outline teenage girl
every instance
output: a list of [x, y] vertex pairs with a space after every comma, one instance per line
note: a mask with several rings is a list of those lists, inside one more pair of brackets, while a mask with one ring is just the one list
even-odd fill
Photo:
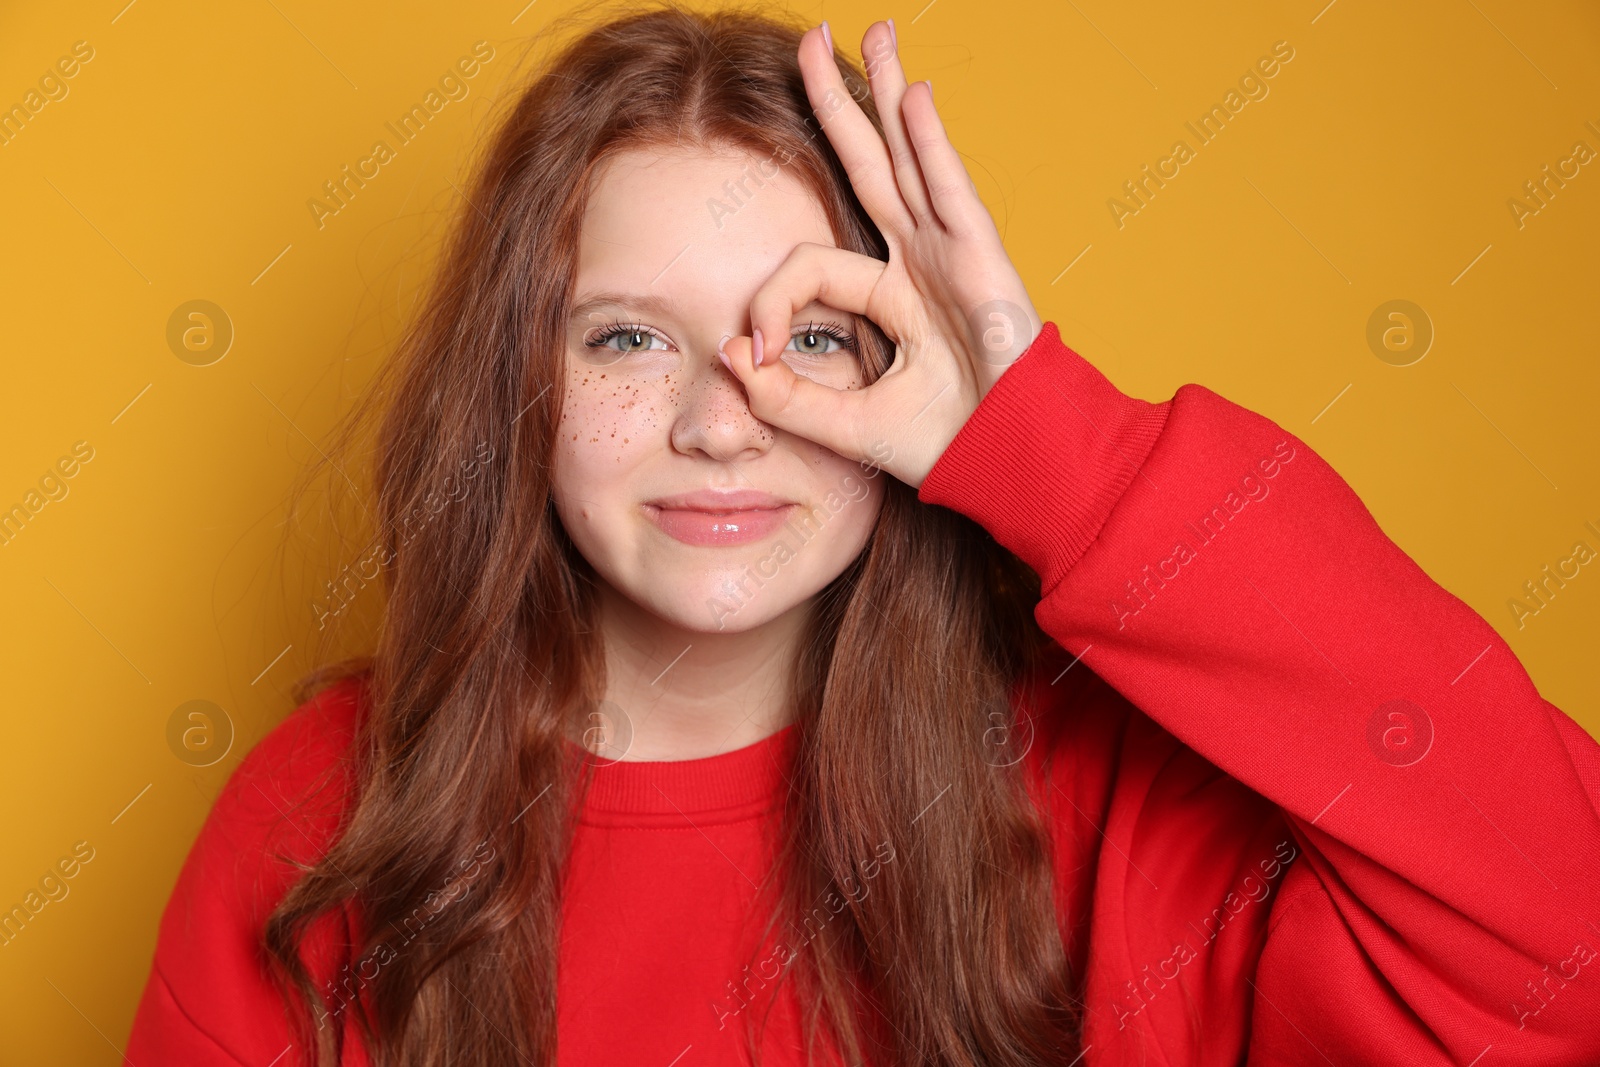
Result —
[[1195, 384], [1156, 404], [1124, 395], [1042, 320], [942, 126], [929, 82], [906, 83], [892, 21], [869, 27], [860, 68], [835, 53], [829, 27], [665, 8], [610, 19], [578, 37], [530, 84], [488, 146], [429, 297], [393, 368], [375, 469], [387, 610], [374, 654], [302, 688], [299, 708], [251, 750], [216, 803], [172, 894], [127, 1053], [130, 1065], [683, 1065], [839, 1063], [889, 1065], [1594, 1065], [1600, 1061], [1600, 746], [1539, 694], [1503, 640], [1388, 539], [1339, 475], [1293, 434]]

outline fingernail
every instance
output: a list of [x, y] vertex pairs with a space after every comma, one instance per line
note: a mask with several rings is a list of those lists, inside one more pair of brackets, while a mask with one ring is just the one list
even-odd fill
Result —
[[821, 28], [827, 45], [832, 55], [834, 48], [831, 36], [831, 31], [827, 21], [825, 19], [821, 24]]
[[927, 84], [931, 99], [933, 91], [932, 90], [931, 79], [925, 79], [925, 83]]
[[720, 339], [717, 351], [717, 355], [727, 369], [732, 372], [730, 359], [725, 352], [725, 346], [727, 341], [731, 338], [732, 334], [724, 334]]
[[891, 17], [888, 21], [888, 25], [891, 32], [892, 41], [897, 51], [898, 51], [898, 43], [896, 30], [894, 21]]
[[762, 333], [759, 327], [753, 331], [752, 343], [754, 366], [760, 366], [763, 358], [763, 342]]

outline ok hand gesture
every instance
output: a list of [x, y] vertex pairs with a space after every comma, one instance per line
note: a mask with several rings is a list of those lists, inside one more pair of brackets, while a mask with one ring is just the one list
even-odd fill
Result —
[[[733, 338], [722, 349], [730, 369], [744, 385], [752, 412], [765, 422], [817, 442], [847, 458], [875, 464], [915, 489], [989, 390], [1039, 333], [1043, 325], [1002, 245], [998, 231], [942, 125], [927, 81], [907, 87], [891, 26], [880, 21], [862, 39], [869, 80], [888, 144], [851, 96], [836, 66], [826, 24], [803, 35], [798, 54], [809, 100], [860, 201], [888, 243], [888, 263], [829, 245], [800, 243], [757, 293], [751, 305], [753, 336]], [[860, 390], [839, 390], [799, 376], [779, 356], [791, 333], [794, 314], [814, 300], [867, 317], [896, 345], [893, 363], [874, 383]]]

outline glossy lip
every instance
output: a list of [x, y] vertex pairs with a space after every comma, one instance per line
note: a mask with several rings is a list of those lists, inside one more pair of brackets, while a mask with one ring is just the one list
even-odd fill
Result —
[[764, 539], [787, 522], [796, 503], [758, 490], [739, 489], [735, 490], [699, 490], [660, 498], [644, 503], [642, 507], [653, 522], [669, 536], [683, 543], [701, 546], [723, 546], [744, 544]]

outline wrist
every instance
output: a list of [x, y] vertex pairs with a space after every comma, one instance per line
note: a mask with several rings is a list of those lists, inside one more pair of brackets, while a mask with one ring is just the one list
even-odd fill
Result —
[[1164, 424], [1169, 404], [1154, 404], [1123, 394], [1089, 363], [1062, 342], [1056, 324], [1047, 322], [1030, 347], [996, 382], [929, 471], [918, 490], [919, 500], [955, 509], [980, 524], [1039, 574], [1047, 592], [1083, 554], [1142, 465]]

